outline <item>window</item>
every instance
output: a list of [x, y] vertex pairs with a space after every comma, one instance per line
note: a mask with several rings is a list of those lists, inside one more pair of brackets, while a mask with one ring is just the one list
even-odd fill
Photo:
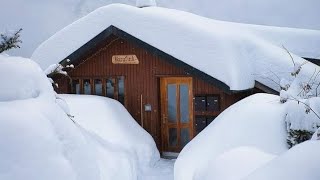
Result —
[[124, 76], [120, 76], [117, 78], [118, 84], [118, 89], [117, 87], [118, 91], [118, 101], [124, 105]]
[[72, 80], [72, 93], [75, 94], [80, 94], [81, 93], [80, 90], [80, 80], [78, 79], [74, 80]]
[[84, 81], [83, 79], [84, 92], [83, 90], [84, 94], [90, 95], [91, 93], [91, 86], [90, 79], [85, 79]]
[[106, 97], [113, 98], [115, 98], [115, 83], [114, 78], [108, 78], [106, 81]]
[[99, 78], [95, 78], [73, 79], [72, 81], [71, 88], [71, 92], [75, 94], [86, 94], [91, 95], [91, 94], [95, 95], [104, 96], [118, 100], [118, 101], [124, 105], [125, 105], [125, 77], [123, 76], [114, 76], [116, 77]]
[[95, 91], [95, 95], [97, 95], [102, 96], [103, 94], [103, 89], [102, 80], [100, 79], [95, 79], [94, 81]]

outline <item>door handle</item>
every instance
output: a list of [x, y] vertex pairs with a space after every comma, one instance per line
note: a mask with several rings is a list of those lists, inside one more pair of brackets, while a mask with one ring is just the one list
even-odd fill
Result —
[[165, 124], [167, 119], [166, 115], [164, 113], [162, 116], [162, 120], [163, 124]]

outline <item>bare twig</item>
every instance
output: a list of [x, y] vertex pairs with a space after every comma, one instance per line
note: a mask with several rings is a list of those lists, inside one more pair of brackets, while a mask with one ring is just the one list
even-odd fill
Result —
[[293, 58], [291, 54], [288, 50], [284, 45], [282, 45], [283, 49], [288, 53], [291, 59], [294, 66], [295, 66], [295, 63]]
[[291, 97], [292, 99], [290, 100], [294, 100], [298, 102], [298, 103], [302, 103], [303, 104], [307, 107], [316, 115], [319, 120], [320, 118], [320, 116], [307, 104], [292, 96]]

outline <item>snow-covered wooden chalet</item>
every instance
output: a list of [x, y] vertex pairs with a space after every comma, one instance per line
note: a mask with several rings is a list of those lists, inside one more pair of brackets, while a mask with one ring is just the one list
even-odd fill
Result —
[[[296, 63], [304, 63], [302, 57], [316, 59], [320, 52], [320, 31], [261, 26], [219, 21], [176, 10], [157, 7], [147, 7], [141, 8], [118, 4], [113, 4], [98, 9], [61, 30], [39, 46], [33, 54], [32, 59], [38, 62], [43, 69], [68, 58], [75, 67], [68, 72], [71, 79], [63, 76], [55, 77], [60, 87], [56, 89], [60, 93], [89, 94], [110, 97], [122, 103], [141, 126], [152, 135], [161, 152], [178, 152], [194, 137], [219, 115], [226, 108], [243, 98], [257, 92], [278, 93], [279, 87], [277, 83], [282, 78], [290, 79], [290, 72], [293, 68], [293, 62], [282, 46], [286, 47], [291, 53]], [[310, 77], [309, 72], [319, 67], [311, 63], [303, 65], [301, 76]]]

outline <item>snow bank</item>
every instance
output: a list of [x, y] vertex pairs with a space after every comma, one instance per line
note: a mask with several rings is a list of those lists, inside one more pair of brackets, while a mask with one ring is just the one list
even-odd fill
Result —
[[[274, 73], [289, 80], [290, 74], [293, 65], [289, 56], [282, 47], [282, 44], [291, 51], [296, 62], [302, 64], [304, 60], [297, 56], [301, 56], [311, 58], [319, 55], [320, 39], [320, 32], [318, 31], [287, 28], [281, 28], [242, 24], [219, 21], [206, 18], [182, 11], [168, 9], [157, 7], [139, 8], [127, 5], [113, 4], [98, 9], [61, 30], [38, 47], [33, 54], [31, 58], [40, 63], [43, 70], [51, 64], [57, 63], [65, 58], [111, 25], [115, 26], [145, 42], [165, 52], [223, 82], [229, 86], [231, 90], [242, 90], [252, 88], [256, 80], [274, 89], [278, 90], [278, 85], [271, 81], [270, 78], [275, 79]], [[320, 68], [310, 63], [305, 65], [303, 72], [298, 75], [308, 79], [315, 69]]]
[[320, 160], [320, 141], [307, 141], [295, 146], [280, 156], [274, 159], [268, 163], [257, 170], [245, 179], [243, 180], [268, 180], [272, 179], [291, 180], [319, 180], [320, 178], [319, 164]]
[[51, 96], [51, 98], [54, 98], [53, 88], [52, 90], [51, 84], [46, 77], [39, 66], [34, 62], [28, 59], [17, 57], [10, 57], [6, 55], [0, 55], [0, 80], [1, 84], [0, 91], [0, 101], [6, 101], [19, 100], [31, 98], [36, 98], [40, 96]]
[[[0, 117], [0, 179], [21, 180], [25, 179], [40, 180], [44, 179], [49, 180], [66, 179], [71, 180], [97, 180], [112, 179], [135, 180], [139, 178], [140, 164], [138, 160], [147, 162], [151, 162], [150, 158], [158, 158], [158, 152], [153, 152], [155, 147], [149, 136], [143, 137], [146, 133], [137, 126], [129, 122], [132, 120], [122, 106], [114, 102], [104, 101], [98, 98], [96, 101], [102, 101], [96, 105], [110, 108], [103, 114], [89, 114], [92, 116], [86, 116], [87, 120], [77, 117], [81, 123], [76, 124], [66, 115], [67, 109], [64, 102], [60, 99], [56, 100], [55, 94], [49, 81], [38, 65], [30, 60], [14, 57], [1, 56], [0, 61], [0, 83], [6, 86], [1, 86]], [[102, 118], [98, 115], [106, 115], [112, 123], [114, 129], [106, 128], [105, 123], [100, 125], [106, 129], [99, 128], [96, 119], [101, 120]], [[78, 101], [81, 103], [89, 103], [91, 109], [97, 107], [89, 102], [96, 102], [94, 100], [90, 101], [90, 97], [85, 97]], [[106, 135], [113, 134], [105, 131], [110, 131], [117, 132], [120, 137]], [[127, 139], [117, 144], [118, 139]], [[39, 92], [36, 96], [29, 92]], [[116, 119], [118, 114], [122, 119]], [[123, 130], [123, 134], [119, 133], [119, 130]], [[11, 89], [5, 89], [7, 85]], [[92, 120], [92, 126], [90, 126], [90, 120]], [[118, 127], [115, 120], [118, 120]], [[94, 130], [95, 126], [99, 130]], [[137, 146], [132, 146], [135, 142]], [[134, 157], [132, 152], [135, 152]]]
[[[175, 180], [192, 180], [195, 176], [201, 178], [206, 176], [207, 172], [216, 172], [220, 169], [210, 169], [212, 166], [218, 168], [215, 164], [223, 160], [227, 160], [223, 166], [227, 168], [231, 168], [233, 163], [237, 164], [242, 163], [244, 172], [236, 173], [240, 175], [245, 175], [258, 165], [274, 155], [279, 155], [287, 150], [286, 137], [286, 132], [284, 120], [286, 115], [286, 107], [279, 103], [279, 97], [274, 95], [264, 94], [256, 94], [245, 99], [233, 105], [227, 109], [221, 114], [205, 129], [190, 142], [181, 152], [175, 164], [174, 173]], [[262, 154], [267, 158], [260, 159], [252, 157], [247, 164], [244, 161], [236, 162], [236, 160], [241, 160], [241, 156], [249, 153]], [[258, 150], [251, 149], [244, 151], [240, 149], [233, 149], [245, 146], [249, 146]], [[222, 173], [225, 178], [233, 179], [232, 175], [228, 176], [229, 175]], [[228, 159], [234, 156], [238, 156], [232, 163]], [[204, 172], [205, 169], [209, 171]]]
[[[151, 165], [160, 159], [160, 156], [154, 141], [152, 137], [137, 123], [122, 105], [122, 104], [115, 100], [99, 96], [81, 95], [58, 95], [66, 101], [70, 108], [70, 113], [74, 116], [74, 120], [87, 130], [94, 133], [110, 143], [122, 148], [129, 152], [132, 156], [137, 158], [140, 166]], [[93, 107], [95, 108], [88, 108]]]
[[209, 162], [207, 168], [200, 170], [198, 178], [196, 174], [195, 179], [202, 180], [211, 180], [215, 179], [222, 180], [239, 180], [245, 177], [251, 173], [256, 169], [274, 158], [276, 156], [266, 153], [265, 153], [256, 148], [248, 147], [239, 147], [234, 149], [233, 149], [224, 153], [219, 156], [214, 160]]

